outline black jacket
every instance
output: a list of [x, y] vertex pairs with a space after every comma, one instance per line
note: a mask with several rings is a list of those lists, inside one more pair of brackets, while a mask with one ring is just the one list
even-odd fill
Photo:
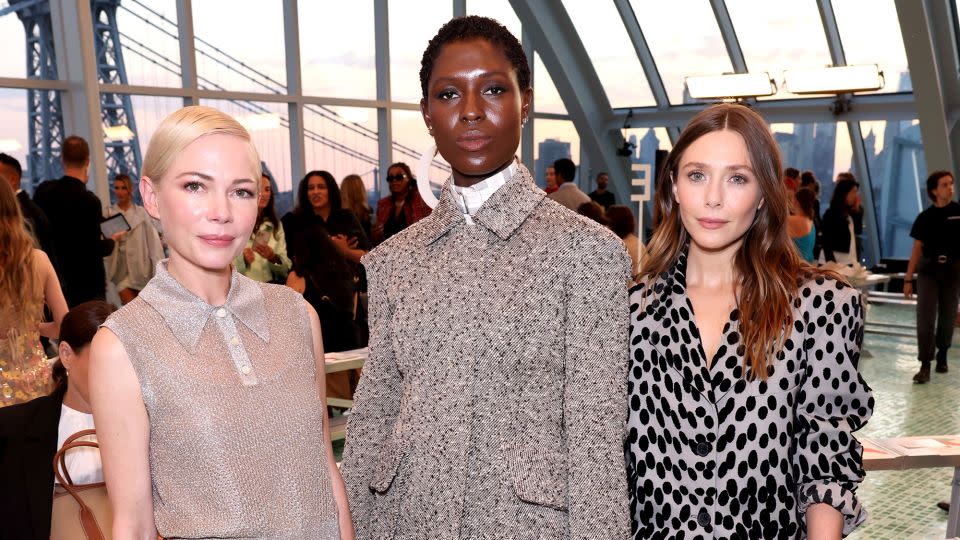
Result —
[[87, 190], [86, 185], [76, 178], [66, 176], [58, 180], [47, 181], [38, 186], [33, 200], [46, 214], [50, 221], [56, 254], [56, 270], [62, 284], [64, 295], [70, 308], [86, 301], [105, 298], [106, 282], [103, 258], [112, 252], [114, 245], [113, 239], [103, 239], [99, 225], [103, 219], [101, 202], [95, 194]]
[[50, 532], [54, 479], [53, 460], [57, 450], [58, 431], [64, 390], [59, 390], [50, 395], [41, 397], [25, 403], [0, 408], [0, 503], [0, 540], [49, 540]]
[[[835, 261], [834, 251], [845, 253], [849, 251], [851, 238], [848, 223], [846, 219], [846, 214], [831, 206], [823, 215], [818, 233], [821, 238], [825, 261]], [[862, 233], [862, 220], [863, 214], [859, 213], [851, 213], [849, 217], [853, 220], [855, 240], [860, 240], [856, 238]], [[860, 246], [858, 241], [856, 247], [859, 254]]]
[[50, 223], [45, 213], [30, 197], [25, 191], [21, 191], [16, 195], [19, 206], [25, 220], [29, 224], [31, 232], [39, 244], [39, 248], [45, 252], [53, 263], [55, 260], [54, 244], [50, 227]]

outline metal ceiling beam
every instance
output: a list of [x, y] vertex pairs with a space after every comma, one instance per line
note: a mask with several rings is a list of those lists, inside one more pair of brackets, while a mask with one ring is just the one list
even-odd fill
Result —
[[[283, 6], [287, 88], [287, 93], [295, 95], [303, 95], [302, 87], [299, 13], [297, 0], [283, 0]], [[305, 158], [305, 130], [304, 110], [302, 105], [297, 103], [288, 103], [287, 108], [289, 123], [288, 135], [290, 146], [291, 185], [293, 194], [297, 192], [299, 181], [306, 172]]]
[[[759, 112], [771, 123], [818, 122], [827, 122], [846, 121], [850, 122], [894, 120], [912, 120], [917, 118], [917, 105], [912, 95], [907, 93], [857, 95], [850, 111], [835, 116], [831, 111], [831, 106], [834, 102], [834, 98], [813, 98], [778, 100], [767, 100], [750, 103], [751, 107]], [[685, 125], [709, 104], [672, 105], [666, 112], [652, 107], [634, 108], [630, 124], [634, 127], [658, 127], [676, 125]], [[631, 109], [619, 108], [613, 111], [614, 115], [610, 121], [609, 128], [620, 127]]]
[[626, 160], [617, 155], [616, 151], [622, 142], [620, 126], [610, 127], [613, 116], [611, 106], [595, 70], [572, 21], [561, 3], [550, 0], [509, 0], [525, 30], [529, 32], [545, 65], [548, 70], [580, 137], [581, 148], [585, 150], [592, 164], [599, 170], [607, 170], [610, 176], [611, 187], [620, 202], [630, 201], [631, 183], [628, 174]]
[[917, 110], [927, 167], [929, 171], [944, 169], [956, 171], [960, 168], [960, 137], [955, 120], [960, 98], [960, 83], [956, 66], [957, 44], [953, 35], [953, 16], [944, 0], [895, 0], [896, 7], [917, 106]]
[[[857, 177], [863, 182], [863, 188], [859, 191], [863, 200], [864, 216], [864, 223], [867, 233], [864, 238], [867, 260], [874, 265], [879, 263], [883, 257], [879, 239], [879, 227], [873, 192], [871, 172], [869, 168], [859, 121], [846, 121], [852, 152], [852, 164]], [[831, 57], [834, 66], [846, 66], [846, 61], [841, 38], [831, 0], [817, 0], [817, 2]]]
[[714, 13], [733, 68], [736, 73], [747, 73], [747, 67], [738, 38], [724, 0], [709, 0]]

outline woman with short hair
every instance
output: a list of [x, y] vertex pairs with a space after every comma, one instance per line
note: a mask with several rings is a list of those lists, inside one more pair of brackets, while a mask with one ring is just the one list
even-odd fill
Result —
[[114, 285], [123, 304], [129, 303], [143, 288], [154, 274], [155, 266], [164, 256], [163, 248], [158, 232], [154, 227], [150, 217], [143, 208], [133, 202], [133, 183], [128, 174], [117, 174], [113, 182], [113, 189], [116, 202], [106, 208], [107, 217], [121, 213], [131, 229], [115, 241], [113, 251], [106, 259], [107, 277]]

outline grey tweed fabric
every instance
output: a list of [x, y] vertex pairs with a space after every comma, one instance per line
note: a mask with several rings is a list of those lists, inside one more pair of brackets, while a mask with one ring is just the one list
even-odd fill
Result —
[[625, 427], [629, 305], [626, 287], [631, 263], [619, 239], [607, 230], [546, 198], [523, 167], [473, 215], [474, 225], [467, 224], [454, 201], [449, 180], [432, 215], [395, 236], [364, 258], [370, 285], [371, 357], [364, 369], [348, 424], [343, 466], [358, 539], [445, 539], [468, 538], [525, 539], [623, 539], [629, 535], [629, 515], [623, 449]]

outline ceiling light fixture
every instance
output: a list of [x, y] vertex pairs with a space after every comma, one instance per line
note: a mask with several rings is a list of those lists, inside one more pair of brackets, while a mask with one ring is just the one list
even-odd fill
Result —
[[789, 69], [784, 71], [785, 86], [787, 91], [794, 94], [836, 94], [878, 90], [883, 88], [885, 83], [883, 73], [876, 64], [820, 68], [816, 69]]
[[685, 84], [690, 97], [697, 99], [740, 99], [754, 97], [774, 95], [777, 91], [776, 83], [772, 80], [767, 72], [757, 73], [727, 74], [716, 76], [691, 76], [685, 78]]

